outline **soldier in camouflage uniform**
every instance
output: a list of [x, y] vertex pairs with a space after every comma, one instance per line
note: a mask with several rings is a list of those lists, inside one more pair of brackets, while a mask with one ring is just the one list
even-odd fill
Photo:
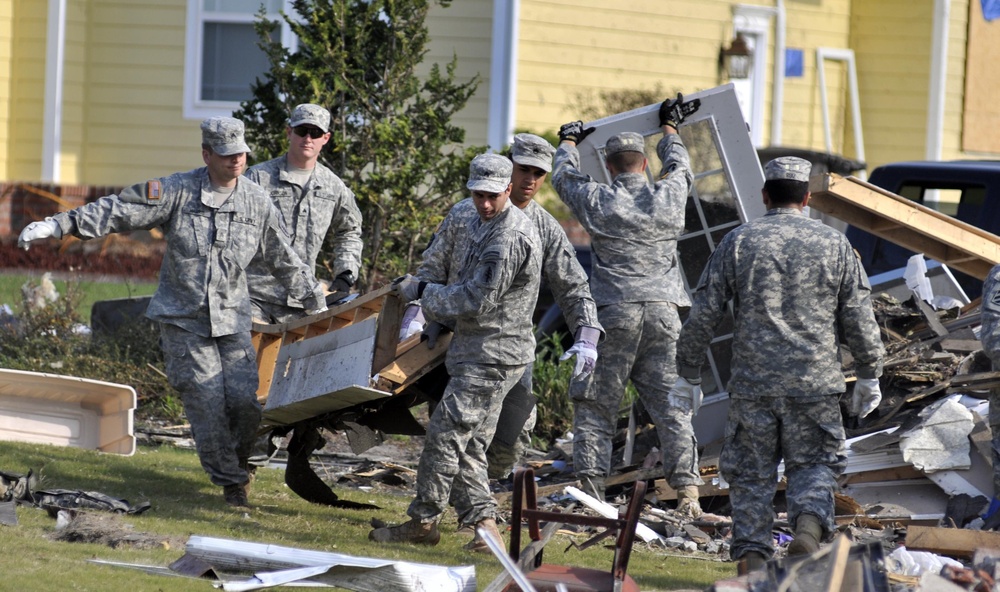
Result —
[[[603, 331], [597, 319], [596, 306], [591, 296], [587, 276], [576, 257], [575, 250], [556, 219], [532, 199], [551, 170], [552, 155], [555, 150], [545, 139], [533, 134], [515, 134], [510, 156], [513, 163], [511, 201], [533, 221], [542, 243], [542, 274], [564, 314], [568, 326], [576, 337], [575, 343], [561, 359], [577, 356], [573, 379], [583, 379], [593, 370], [597, 356], [596, 346]], [[535, 422], [534, 397], [532, 393], [532, 363], [528, 364], [521, 379], [507, 395], [497, 426], [515, 425], [524, 427], [504, 430], [504, 440], [500, 430], [487, 450], [490, 478], [502, 478], [508, 475], [530, 441], [530, 434]], [[455, 282], [461, 268], [472, 224], [478, 217], [473, 199], [467, 198], [454, 206], [436, 232], [429, 247], [425, 251], [417, 276], [432, 283], [450, 284]], [[440, 328], [428, 327], [428, 333], [435, 334]]]
[[706, 349], [732, 300], [734, 308], [732, 376], [728, 384], [730, 404], [719, 471], [729, 484], [734, 526], [731, 557], [744, 560], [744, 569], [757, 569], [772, 555], [773, 499], [776, 489], [778, 463], [784, 458], [788, 515], [796, 533], [788, 554], [815, 552], [824, 535], [833, 529], [834, 492], [847, 460], [842, 451], [845, 437], [839, 400], [846, 387], [839, 354], [840, 339], [854, 357], [857, 377], [850, 411], [863, 417], [876, 408], [881, 398], [879, 386], [884, 350], [870, 300], [870, 285], [856, 254], [843, 234], [802, 213], [808, 203], [809, 161], [786, 156], [767, 163], [763, 193], [767, 215], [730, 231], [713, 253], [694, 293], [694, 304], [678, 342], [678, 379], [670, 395], [697, 404]]
[[[337, 175], [319, 161], [320, 151], [329, 140], [330, 112], [318, 105], [301, 103], [292, 111], [286, 131], [289, 147], [286, 155], [252, 166], [244, 175], [264, 188], [279, 211], [290, 235], [292, 246], [304, 263], [313, 269], [325, 240], [330, 234], [333, 250], [332, 271], [335, 277], [330, 286], [331, 298], [344, 297], [356, 281], [361, 263], [361, 214], [352, 192]], [[304, 312], [300, 301], [289, 293], [287, 286], [275, 280], [259, 254], [247, 269], [248, 284], [255, 317], [269, 323], [282, 323], [302, 317]]]
[[[497, 507], [488, 485], [484, 443], [491, 442], [505, 395], [519, 380], [534, 357], [535, 344], [531, 320], [539, 284], [542, 250], [533, 222], [509, 201], [512, 162], [499, 154], [483, 154], [472, 160], [468, 185], [480, 218], [472, 222], [462, 266], [456, 281], [447, 285], [408, 275], [396, 281], [396, 290], [405, 301], [421, 300], [423, 310], [429, 321], [453, 325], [454, 332], [445, 363], [451, 379], [431, 417], [418, 467], [416, 496], [407, 512], [411, 520], [401, 525], [374, 529], [368, 537], [377, 542], [409, 542], [434, 545], [440, 540], [437, 525], [455, 489], [460, 525], [474, 525], [502, 543], [495, 521]], [[466, 548], [477, 551], [490, 552], [484, 541], [477, 535]]]
[[[678, 491], [678, 509], [691, 515], [700, 515], [698, 485], [702, 484], [698, 469], [697, 444], [691, 423], [692, 410], [669, 405], [667, 394], [675, 378], [675, 343], [681, 327], [677, 308], [690, 304], [677, 263], [676, 243], [683, 230], [685, 205], [693, 180], [688, 153], [675, 129], [683, 119], [661, 117], [663, 136], [656, 146], [663, 167], [655, 184], [647, 181], [644, 137], [628, 131], [610, 138], [606, 146], [607, 165], [613, 179], [611, 185], [597, 182], [579, 170], [580, 157], [576, 145], [593, 130], [575, 122], [562, 126], [552, 185], [591, 236], [594, 259], [590, 286], [607, 336], [598, 349], [602, 362], [588, 382], [571, 385], [570, 394], [575, 406], [573, 456], [574, 469], [587, 492], [603, 500], [604, 480], [611, 468], [611, 451], [621, 400], [630, 379], [656, 425], [661, 445], [664, 472], [669, 484]], [[680, 99], [664, 101], [663, 112], [680, 111]]]
[[262, 411], [255, 395], [258, 384], [256, 353], [250, 339], [251, 316], [245, 269], [258, 251], [272, 272], [308, 309], [325, 309], [322, 288], [291, 247], [280, 229], [276, 211], [259, 185], [240, 178], [249, 150], [244, 141], [242, 121], [226, 117], [214, 117], [202, 122], [202, 154], [206, 167], [140, 183], [70, 211], [28, 225], [18, 241], [25, 249], [32, 240], [69, 235], [87, 239], [118, 232], [158, 227], [164, 230], [167, 244], [157, 287], [145, 315], [159, 324], [168, 380], [180, 393], [202, 465], [213, 483], [223, 487], [225, 501], [236, 506], [248, 506], [246, 491], [249, 479], [245, 464]]
[[[990, 357], [994, 370], [1000, 370], [1000, 264], [991, 270], [984, 284], [981, 312], [982, 324], [980, 336], [984, 352]], [[994, 496], [984, 516], [987, 522], [985, 529], [997, 529], [1000, 525], [1000, 473], [1000, 388], [995, 387], [990, 390], [989, 401], [989, 422], [992, 434], [992, 455]]]

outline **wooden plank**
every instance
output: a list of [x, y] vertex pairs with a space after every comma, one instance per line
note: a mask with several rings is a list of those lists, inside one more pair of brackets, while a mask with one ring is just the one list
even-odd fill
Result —
[[370, 314], [378, 316], [378, 325], [372, 364], [372, 373], [392, 363], [396, 356], [396, 352], [405, 304], [395, 294], [389, 294], [383, 300], [379, 310], [375, 310]]
[[977, 549], [984, 548], [1000, 549], [1000, 533], [989, 531], [979, 531], [963, 529], [916, 526], [907, 527], [906, 544], [907, 549], [927, 551], [952, 557], [971, 558]]
[[400, 385], [409, 384], [421, 375], [420, 371], [424, 369], [428, 370], [444, 360], [452, 337], [452, 333], [442, 333], [439, 337], [434, 350], [427, 348], [425, 343], [420, 342], [377, 372], [379, 376]]
[[816, 175], [811, 180], [811, 207], [915, 252], [922, 253], [953, 268], [983, 280], [992, 267], [1000, 262], [1000, 237], [877, 187], [853, 177], [844, 178], [834, 174]]
[[262, 402], [266, 400], [269, 394], [275, 370], [275, 365], [282, 343], [281, 337], [262, 333], [255, 333], [254, 338], [257, 354], [256, 358], [258, 367], [259, 383], [257, 394], [258, 401]]

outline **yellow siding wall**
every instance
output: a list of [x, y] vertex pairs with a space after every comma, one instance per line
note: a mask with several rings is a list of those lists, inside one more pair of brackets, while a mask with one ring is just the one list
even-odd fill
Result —
[[665, 92], [676, 91], [690, 92], [718, 85], [717, 60], [720, 44], [731, 37], [731, 3], [719, 0], [636, 0], [626, 3], [611, 3], [601, 0], [522, 0], [518, 56], [517, 127], [541, 132], [557, 129], [562, 123], [578, 118], [581, 102], [604, 91], [628, 89], [654, 90], [658, 84]]
[[[971, 157], [962, 151], [961, 137], [962, 133], [966, 66], [966, 50], [968, 46], [968, 32], [969, 4], [968, 0], [952, 0], [950, 4], [950, 14], [947, 74], [945, 87], [946, 91], [943, 135], [941, 156], [942, 160]], [[978, 4], [979, 0], [973, 0]]]
[[[59, 182], [64, 184], [121, 185], [202, 165], [199, 148], [200, 134], [197, 123], [182, 118], [182, 103], [185, 15], [185, 0], [68, 0], [66, 12], [66, 35], [62, 113], [63, 119]], [[10, 99], [9, 135], [3, 145], [7, 152], [1, 179], [34, 181], [41, 178], [47, 3], [36, 0], [14, 0], [11, 47], [9, 92], [1, 95]]]
[[13, 0], [12, 27], [9, 97], [10, 117], [6, 141], [7, 167], [5, 179], [35, 179], [39, 178], [42, 144], [42, 115], [44, 99], [44, 71], [47, 3], [36, 0]]
[[928, 103], [928, 85], [932, 40], [933, 1], [912, 3], [908, 0], [884, 0], [877, 2], [854, 0], [852, 7], [852, 43], [857, 59], [863, 109], [862, 115], [869, 168], [891, 161], [923, 158], [926, 144], [926, 122]]
[[[578, 117], [582, 101], [591, 101], [604, 90], [636, 89], [691, 92], [714, 87], [722, 83], [718, 69], [719, 50], [733, 38], [733, 2], [718, 0], [638, 0], [622, 5], [595, 0], [521, 0], [517, 126], [538, 131], [555, 130], [560, 124]], [[782, 145], [817, 149], [825, 148], [815, 66], [816, 47], [847, 48], [849, 28], [849, 0], [826, 0], [816, 3], [786, 2], [786, 47], [805, 50], [805, 76], [786, 79]], [[846, 79], [837, 72], [843, 69], [834, 64], [828, 67], [827, 76], [835, 151], [844, 151]], [[774, 22], [772, 18], [765, 78], [765, 144], [769, 141], [770, 109], [773, 69]], [[765, 2], [757, 4], [771, 9], [775, 3]]]
[[79, 105], [82, 124], [79, 137], [64, 141], [64, 150], [77, 153], [80, 165], [77, 172], [79, 182], [89, 184], [130, 184], [144, 179], [203, 166], [200, 153], [200, 131], [197, 122], [182, 117], [183, 72], [186, 6], [184, 0], [86, 0], [86, 57], [78, 65], [83, 83], [74, 87], [74, 96], [67, 91], [66, 103]]
[[[786, 2], [786, 48], [803, 50], [803, 76], [785, 78], [781, 145], [825, 151], [826, 147], [823, 125], [823, 112], [819, 87], [817, 53], [817, 48], [847, 49], [849, 39], [849, 2], [825, 0], [817, 3]], [[843, 62], [827, 60], [824, 66], [832, 152], [855, 158], [853, 137], [850, 133], [850, 120], [847, 68]]]
[[431, 64], [438, 63], [443, 69], [457, 54], [458, 58], [456, 75], [460, 82], [468, 81], [478, 74], [480, 81], [475, 95], [453, 121], [466, 129], [466, 143], [472, 145], [486, 145], [487, 135], [491, 40], [493, 0], [460, 0], [445, 8], [432, 2], [427, 22], [430, 39], [427, 56], [420, 72], [428, 72]]
[[11, 109], [10, 94], [13, 44], [13, 4], [10, 0], [0, 2], [0, 179], [6, 178], [8, 165], [9, 152], [9, 136], [11, 117]]

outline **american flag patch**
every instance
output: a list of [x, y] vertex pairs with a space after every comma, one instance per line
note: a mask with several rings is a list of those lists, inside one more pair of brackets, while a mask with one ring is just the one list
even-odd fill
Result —
[[150, 180], [147, 184], [147, 199], [150, 201], [156, 201], [161, 199], [162, 193], [162, 188], [161, 184], [159, 180]]

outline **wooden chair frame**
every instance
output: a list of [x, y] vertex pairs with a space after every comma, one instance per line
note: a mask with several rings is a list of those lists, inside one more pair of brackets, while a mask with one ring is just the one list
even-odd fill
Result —
[[[509, 556], [516, 562], [521, 561], [522, 522], [527, 521], [528, 535], [532, 542], [539, 542], [542, 538], [540, 521], [579, 525], [606, 529], [580, 546], [585, 547], [610, 536], [615, 536], [615, 552], [611, 572], [586, 568], [554, 565], [543, 563], [541, 548], [528, 561], [528, 566], [521, 565], [529, 579], [539, 592], [555, 589], [555, 582], [565, 583], [570, 591], [599, 591], [614, 592], [626, 590], [638, 590], [638, 586], [626, 573], [636, 529], [643, 504], [647, 486], [646, 481], [636, 481], [631, 499], [625, 511], [616, 518], [598, 517], [587, 515], [537, 509], [537, 494], [534, 478], [534, 471], [530, 468], [520, 468], [515, 473], [512, 500], [512, 526]], [[516, 584], [506, 590], [517, 590]]]

